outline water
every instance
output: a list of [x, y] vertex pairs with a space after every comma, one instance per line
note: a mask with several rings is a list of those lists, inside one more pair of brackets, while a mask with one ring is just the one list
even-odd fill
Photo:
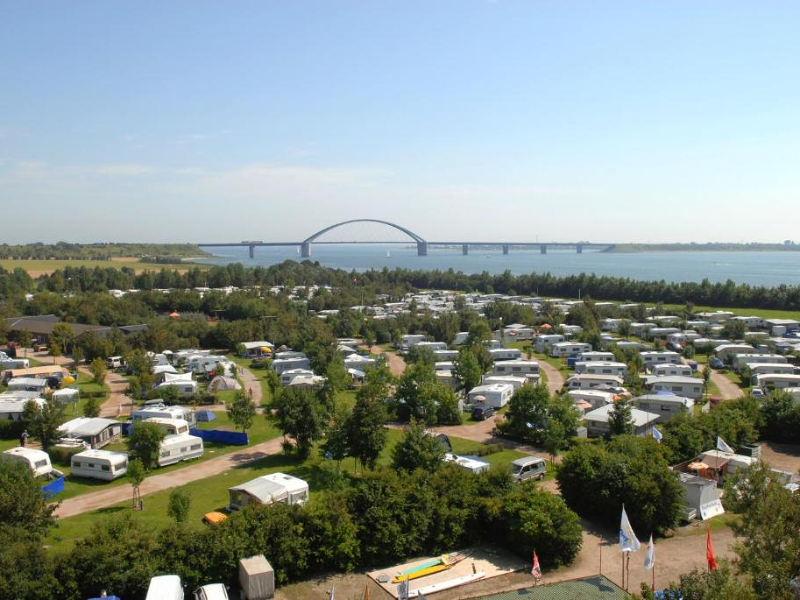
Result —
[[[706, 277], [712, 282], [731, 280], [737, 283], [772, 286], [781, 284], [800, 285], [800, 252], [686, 252], [606, 253], [587, 251], [579, 255], [573, 250], [558, 251], [549, 249], [545, 256], [537, 250], [511, 250], [508, 256], [498, 250], [470, 249], [469, 256], [462, 256], [460, 248], [445, 249], [431, 248], [428, 256], [417, 256], [416, 246], [401, 244], [352, 244], [332, 245], [318, 244], [312, 246], [312, 260], [329, 267], [352, 270], [407, 268], [415, 270], [452, 269], [469, 273], [489, 272], [495, 274], [508, 270], [515, 274], [542, 273], [549, 272], [558, 277], [583, 273], [627, 277], [638, 280], [701, 281]], [[239, 261], [246, 266], [267, 266], [289, 260], [301, 260], [295, 247], [256, 247], [254, 259], [249, 259], [247, 247], [217, 247], [205, 249], [215, 256], [199, 262], [220, 265]]]

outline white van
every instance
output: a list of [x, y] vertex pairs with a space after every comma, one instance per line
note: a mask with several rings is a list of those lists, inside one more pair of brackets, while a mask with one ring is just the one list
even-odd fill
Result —
[[147, 594], [146, 600], [184, 600], [184, 593], [179, 575], [162, 575], [151, 578]]
[[124, 361], [122, 356], [111, 356], [106, 359], [106, 368], [113, 369], [120, 368], [124, 365]]
[[194, 591], [194, 600], [229, 600], [226, 585], [219, 583], [208, 584]]
[[547, 474], [546, 462], [541, 458], [533, 456], [519, 458], [511, 463], [512, 477], [515, 481], [521, 482], [533, 479], [543, 479]]
[[204, 452], [203, 440], [199, 437], [190, 435], [168, 435], [162, 440], [159, 453], [158, 464], [161, 467], [201, 457]]
[[71, 472], [73, 476], [97, 479], [107, 481], [111, 481], [125, 475], [127, 471], [128, 457], [127, 453], [90, 449], [73, 455], [71, 459]]

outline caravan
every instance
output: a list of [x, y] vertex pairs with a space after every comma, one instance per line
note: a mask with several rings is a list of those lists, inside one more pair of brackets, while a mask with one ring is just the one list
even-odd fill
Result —
[[87, 450], [71, 456], [71, 472], [73, 476], [110, 481], [126, 475], [129, 456], [125, 453], [100, 450]]
[[192, 459], [201, 457], [204, 452], [203, 440], [197, 436], [189, 435], [168, 435], [162, 440], [159, 453], [158, 464], [161, 467]]
[[43, 451], [31, 448], [23, 447], [14, 447], [3, 452], [1, 456], [3, 460], [10, 462], [22, 463], [28, 467], [36, 478], [49, 475], [53, 470], [49, 455]]

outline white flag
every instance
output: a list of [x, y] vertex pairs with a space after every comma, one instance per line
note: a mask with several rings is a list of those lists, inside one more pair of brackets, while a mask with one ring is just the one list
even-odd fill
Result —
[[724, 441], [721, 437], [717, 436], [716, 448], [720, 451], [732, 454], [735, 454], [734, 450]]
[[620, 529], [619, 533], [621, 552], [637, 552], [640, 548], [640, 544], [633, 530], [623, 504], [622, 511]]
[[653, 425], [651, 432], [653, 438], [660, 444], [663, 437], [663, 434], [654, 426]]
[[651, 534], [647, 550], [646, 551], [644, 562], [644, 567], [647, 572], [653, 569], [655, 564], [655, 552], [652, 534]]

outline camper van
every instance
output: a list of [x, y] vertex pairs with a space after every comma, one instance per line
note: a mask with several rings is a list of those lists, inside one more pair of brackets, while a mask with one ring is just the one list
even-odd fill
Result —
[[168, 435], [162, 440], [157, 464], [161, 467], [196, 458], [202, 456], [204, 452], [203, 440], [197, 436], [189, 435]]
[[71, 472], [73, 476], [110, 481], [126, 475], [129, 456], [125, 453], [102, 450], [87, 450], [71, 456]]
[[3, 460], [25, 464], [32, 472], [35, 478], [49, 475], [53, 470], [49, 455], [43, 451], [25, 447], [14, 447], [3, 452], [1, 456]]
[[146, 598], [145, 600], [184, 600], [184, 593], [179, 575], [162, 575], [151, 578]]
[[529, 480], [542, 479], [546, 476], [547, 470], [545, 461], [541, 458], [533, 456], [528, 456], [516, 460], [511, 463], [512, 474], [512, 478], [516, 481], [520, 482]]

